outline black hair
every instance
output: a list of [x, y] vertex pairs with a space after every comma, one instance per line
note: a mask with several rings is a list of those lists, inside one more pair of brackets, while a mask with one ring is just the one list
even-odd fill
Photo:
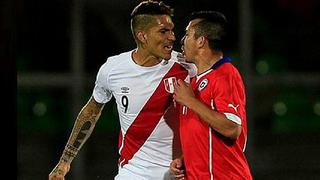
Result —
[[189, 16], [189, 21], [196, 19], [203, 19], [214, 23], [218, 23], [222, 25], [226, 25], [227, 24], [227, 20], [225, 16], [221, 12], [215, 11], [199, 11], [191, 13], [190, 18]]
[[161, 1], [160, 2], [156, 1], [149, 0], [147, 1], [143, 1], [138, 5], [134, 8], [131, 14], [131, 18], [133, 18], [138, 15], [168, 15], [172, 17], [173, 15], [173, 9], [169, 6], [165, 4]]
[[221, 13], [216, 11], [198, 11], [192, 13], [189, 18], [190, 21], [196, 19], [201, 19], [201, 21], [194, 25], [195, 33], [195, 38], [197, 38], [201, 36], [203, 36], [207, 38], [209, 42], [209, 47], [213, 50], [221, 50], [224, 48], [225, 44], [225, 38], [227, 31], [226, 27], [227, 23], [226, 17]]

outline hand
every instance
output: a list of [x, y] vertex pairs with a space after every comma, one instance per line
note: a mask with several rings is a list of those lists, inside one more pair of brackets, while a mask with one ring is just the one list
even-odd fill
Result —
[[188, 74], [191, 78], [192, 77], [196, 76], [197, 72], [197, 66], [196, 68], [195, 64], [187, 62], [185, 57], [182, 53], [178, 53], [177, 58], [178, 62], [188, 71]]
[[64, 180], [65, 175], [69, 172], [70, 168], [70, 164], [66, 163], [67, 162], [60, 161], [52, 171], [49, 175], [49, 180]]
[[175, 159], [171, 162], [170, 166], [170, 170], [173, 175], [174, 175], [175, 179], [179, 180], [183, 180], [185, 176], [184, 171], [183, 160], [179, 158], [176, 159]]
[[195, 96], [192, 89], [191, 89], [190, 85], [186, 83], [180, 79], [178, 79], [176, 83], [174, 85], [174, 92], [173, 96], [174, 100], [183, 105], [187, 105], [185, 106], [190, 107], [186, 104], [189, 103]]

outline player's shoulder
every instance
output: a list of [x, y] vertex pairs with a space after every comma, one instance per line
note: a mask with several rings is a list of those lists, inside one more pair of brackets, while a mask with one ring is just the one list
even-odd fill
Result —
[[229, 75], [230, 71], [234, 71], [237, 70], [236, 67], [231, 63], [233, 62], [227, 62], [221, 65], [221, 68], [218, 68], [218, 71], [219, 69], [221, 73], [228, 73]]
[[103, 69], [111, 69], [115, 66], [119, 66], [123, 64], [124, 62], [126, 65], [126, 61], [130, 58], [131, 58], [131, 54], [133, 50], [125, 52], [119, 54], [110, 56], [106, 58], [106, 61], [102, 64], [100, 68]]
[[221, 73], [229, 74], [235, 72], [233, 71], [238, 71], [236, 67], [234, 66], [232, 58], [228, 57], [224, 57], [224, 58], [220, 60], [222, 62], [217, 62], [214, 66], [217, 64], [218, 65], [217, 70], [218, 71]]
[[221, 77], [224, 76], [230, 77], [235, 76], [239, 76], [239, 72], [236, 66], [234, 66], [231, 60], [231, 58], [225, 58], [229, 60], [222, 63], [221, 62], [217, 62], [218, 67], [217, 65], [216, 67], [216, 63], [212, 68], [213, 69], [212, 73], [209, 73], [209, 76]]
[[216, 69], [216, 72], [212, 74], [212, 78], [216, 79], [217, 80], [222, 79], [226, 79], [230, 80], [232, 79], [236, 81], [238, 81], [242, 80], [241, 74], [240, 73], [236, 67], [232, 63], [228, 62], [229, 63], [224, 63], [220, 68]]
[[114, 55], [107, 58], [106, 63], [120, 63], [120, 61], [123, 61], [129, 59], [127, 58], [131, 58], [131, 54], [133, 50], [130, 50], [130, 51], [119, 53], [121, 54]]

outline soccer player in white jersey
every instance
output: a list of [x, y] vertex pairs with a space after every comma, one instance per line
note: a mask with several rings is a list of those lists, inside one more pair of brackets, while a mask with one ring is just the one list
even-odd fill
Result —
[[134, 8], [131, 15], [131, 27], [133, 35], [137, 45], [136, 49], [115, 56], [109, 57], [99, 70], [92, 96], [80, 112], [76, 120], [71, 134], [60, 159], [59, 162], [49, 175], [49, 180], [62, 180], [70, 169], [70, 164], [75, 157], [82, 146], [90, 136], [105, 104], [113, 97], [115, 98], [119, 114], [119, 118], [121, 129], [119, 137], [119, 152], [120, 156], [118, 164], [119, 168], [118, 173], [115, 178], [117, 180], [156, 180], [169, 179], [169, 167], [174, 155], [174, 149], [173, 144], [175, 132], [172, 124], [178, 120], [166, 117], [175, 117], [165, 114], [174, 110], [168, 110], [172, 105], [173, 100], [172, 96], [173, 84], [177, 79], [183, 79], [187, 78], [188, 72], [177, 61], [177, 52], [173, 52], [173, 44], [175, 40], [175, 36], [173, 31], [174, 25], [171, 18], [173, 12], [170, 7], [161, 2], [151, 1], [144, 1]]

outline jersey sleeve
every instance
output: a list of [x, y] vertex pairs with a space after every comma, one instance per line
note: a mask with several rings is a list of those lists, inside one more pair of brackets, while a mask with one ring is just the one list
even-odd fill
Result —
[[216, 108], [218, 112], [225, 114], [226, 118], [230, 120], [240, 125], [241, 125], [245, 115], [245, 98], [243, 82], [240, 76], [232, 74], [227, 74], [229, 75], [224, 75], [216, 78], [215, 81], [213, 89], [214, 89], [213, 94], [215, 105]]
[[101, 66], [98, 72], [96, 77], [95, 86], [93, 90], [93, 94], [92, 95], [96, 102], [104, 104], [111, 100], [112, 96], [111, 90], [109, 89], [108, 84], [109, 67], [107, 67], [108, 62], [107, 64], [107, 62]]

